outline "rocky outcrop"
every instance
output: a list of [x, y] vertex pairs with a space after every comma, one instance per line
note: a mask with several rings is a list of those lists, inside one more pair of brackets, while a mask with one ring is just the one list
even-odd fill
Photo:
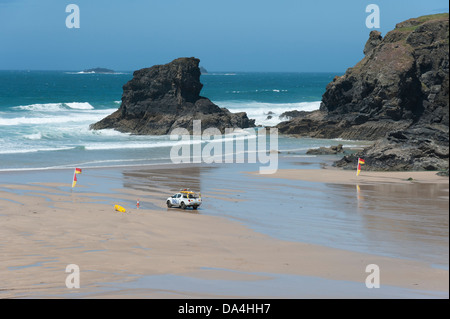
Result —
[[358, 157], [365, 158], [364, 170], [378, 170], [382, 171], [391, 170], [430, 170], [434, 171], [443, 170], [448, 170], [449, 165], [449, 131], [436, 126], [426, 126], [424, 127], [413, 127], [403, 131], [395, 131], [387, 133], [387, 137], [379, 140], [372, 146], [367, 148], [360, 152], [345, 156], [340, 160], [335, 163], [335, 166], [352, 169], [356, 169]]
[[193, 128], [193, 120], [201, 120], [202, 129], [213, 127], [217, 128], [222, 132], [227, 128], [243, 128], [254, 127], [254, 120], [250, 120], [244, 112], [238, 113], [233, 113], [212, 103], [209, 99], [199, 96], [203, 86], [200, 81], [199, 59], [193, 58], [180, 58], [164, 65], [159, 65], [135, 71], [131, 80], [123, 86], [122, 104], [118, 110], [90, 127], [94, 130], [112, 128], [121, 132], [126, 132], [136, 134], [143, 134], [160, 135], [169, 134], [174, 128], [184, 128], [191, 132]]
[[303, 111], [294, 110], [290, 111], [287, 111], [281, 114], [279, 117], [280, 120], [291, 120], [291, 119], [306, 115], [309, 112]]
[[[366, 158], [365, 169], [402, 170], [432, 170], [448, 168], [449, 86], [449, 31], [448, 14], [439, 14], [407, 20], [399, 24], [382, 39], [380, 32], [372, 31], [364, 49], [365, 57], [352, 68], [349, 68], [343, 76], [337, 77], [328, 85], [322, 99], [320, 110], [302, 115], [277, 125], [280, 133], [314, 137], [371, 140], [378, 142], [356, 155]], [[347, 167], [356, 167], [357, 156], [348, 156], [336, 165]]]
[[370, 32], [369, 36], [369, 40], [367, 41], [363, 51], [364, 55], [366, 56], [372, 53], [373, 49], [377, 47], [382, 41], [382, 37], [380, 32], [375, 30], [374, 30]]
[[328, 147], [322, 147], [315, 149], [309, 149], [306, 153], [306, 154], [311, 155], [336, 155], [344, 152], [343, 145], [341, 144], [337, 144], [339, 145]]

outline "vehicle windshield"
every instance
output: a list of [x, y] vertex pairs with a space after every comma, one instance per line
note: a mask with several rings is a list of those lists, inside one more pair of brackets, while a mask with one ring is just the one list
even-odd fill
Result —
[[188, 198], [197, 198], [200, 197], [196, 194], [188, 194]]

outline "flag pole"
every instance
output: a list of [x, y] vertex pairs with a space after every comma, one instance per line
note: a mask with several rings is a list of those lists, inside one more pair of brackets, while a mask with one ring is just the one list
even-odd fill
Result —
[[75, 186], [77, 181], [77, 177], [76, 176], [77, 174], [81, 174], [82, 170], [78, 168], [75, 168], [74, 173], [73, 179], [72, 182], [72, 190]]
[[358, 178], [360, 171], [361, 168], [360, 163], [360, 159], [358, 156], [357, 169], [356, 175]]
[[76, 169], [74, 169], [74, 172], [72, 182], [72, 191], [75, 185], [74, 184], [74, 183], [76, 176]]

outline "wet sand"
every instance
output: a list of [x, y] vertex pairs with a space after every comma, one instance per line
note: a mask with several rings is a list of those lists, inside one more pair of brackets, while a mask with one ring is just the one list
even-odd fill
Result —
[[[437, 176], [436, 172], [428, 171], [396, 172], [384, 172], [362, 171], [359, 176], [356, 176], [356, 171], [350, 170], [342, 170], [334, 168], [329, 168], [325, 169], [279, 169], [276, 173], [266, 176], [272, 178], [276, 178], [314, 182], [353, 185], [359, 185], [387, 183], [405, 183], [403, 184], [420, 183], [449, 184], [449, 177]], [[248, 172], [251, 174], [258, 176], [265, 177], [256, 172]]]
[[[245, 178], [247, 174], [233, 168], [234, 178], [228, 180], [232, 174], [223, 168], [190, 167], [177, 169], [96, 169], [83, 171], [75, 190], [71, 191], [68, 183], [61, 182], [68, 172], [61, 171], [0, 175], [0, 246], [2, 266], [0, 270], [0, 298], [282, 298], [448, 298], [448, 269], [436, 267], [420, 258], [410, 259], [336, 248], [331, 245], [285, 240], [251, 226], [259, 219], [246, 215], [255, 195], [265, 196], [265, 190], [275, 191], [274, 198], [291, 189], [291, 184], [280, 186], [279, 180], [293, 178], [293, 172], [280, 171], [278, 176]], [[181, 183], [202, 191], [205, 203], [198, 212], [164, 208], [165, 198], [178, 190]], [[366, 267], [369, 263], [380, 266], [381, 289], [366, 289]], [[68, 264], [76, 264], [80, 267], [81, 289], [68, 289], [65, 285], [67, 274], [65, 270]], [[299, 170], [298, 175], [323, 183], [319, 172]], [[273, 211], [257, 205], [253, 213], [269, 216]], [[114, 212], [113, 204], [120, 204], [127, 208], [127, 213]], [[439, 178], [427, 176], [427, 182], [445, 183]], [[231, 186], [236, 179], [246, 180], [246, 184]], [[404, 175], [389, 181], [403, 184]], [[328, 225], [321, 223], [323, 228], [313, 232], [327, 232]], [[314, 188], [314, 182], [296, 186]], [[134, 205], [138, 197], [142, 208], [137, 210]], [[413, 175], [414, 180], [426, 179], [422, 176]], [[276, 217], [269, 220], [275, 229]], [[376, 174], [375, 178], [385, 181], [385, 177]], [[330, 223], [343, 222], [329, 217]], [[336, 189], [337, 193], [350, 191], [345, 189]], [[344, 178], [335, 172], [337, 180]]]

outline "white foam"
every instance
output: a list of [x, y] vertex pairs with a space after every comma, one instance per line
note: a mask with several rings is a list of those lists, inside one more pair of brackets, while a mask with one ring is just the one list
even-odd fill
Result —
[[174, 145], [187, 144], [193, 144], [202, 143], [202, 141], [198, 141], [192, 140], [188, 141], [178, 140], [180, 141], [174, 140], [176, 141], [158, 142], [151, 141], [143, 142], [127, 142], [113, 143], [115, 142], [109, 143], [94, 143], [86, 145], [85, 148], [87, 150], [113, 150], [118, 149], [116, 150], [125, 149], [148, 149], [166, 147], [173, 147]]
[[89, 130], [90, 135], [91, 134], [109, 137], [128, 136], [132, 135], [130, 134], [132, 133], [124, 133], [117, 131], [113, 129], [104, 129], [100, 130]]
[[[85, 145], [84, 148], [86, 150], [110, 150], [133, 149], [144, 149], [163, 148], [172, 147], [176, 145], [190, 145], [210, 143], [221, 143], [231, 141], [236, 141], [252, 139], [256, 139], [256, 135], [247, 133], [244, 131], [240, 132], [236, 132], [235, 134], [221, 135], [221, 137], [217, 139], [213, 138], [209, 139], [206, 136], [205, 139], [198, 139], [194, 137], [190, 136], [188, 140], [187, 139], [169, 140], [157, 140], [152, 137], [151, 140], [139, 141], [104, 142], [100, 143], [90, 143]], [[167, 139], [168, 135], [163, 137]]]
[[63, 103], [67, 106], [72, 109], [85, 110], [91, 110], [95, 108], [90, 104], [87, 102], [73, 102], [71, 103]]
[[36, 148], [18, 149], [0, 150], [0, 154], [16, 154], [29, 153], [44, 152], [49, 151], [53, 151], [70, 150], [76, 148], [74, 147], [55, 147], [53, 148]]
[[73, 110], [92, 110], [95, 108], [87, 102], [72, 102], [70, 103], [52, 103], [36, 104], [16, 106], [11, 108], [18, 110], [30, 111], [47, 112], [54, 112], [68, 110], [72, 109]]
[[[279, 117], [282, 113], [295, 110], [302, 111], [314, 111], [320, 109], [320, 101], [291, 103], [270, 103], [250, 101], [225, 101], [221, 102], [214, 102], [215, 104], [228, 109], [232, 112], [246, 112], [248, 117], [255, 120], [256, 125], [263, 125], [272, 126], [279, 123], [284, 119], [279, 119]], [[269, 115], [273, 117], [270, 119], [266, 119]], [[274, 114], [269, 114], [270, 111]]]
[[265, 92], [283, 93], [285, 93], [289, 91], [285, 89], [255, 89], [257, 90], [244, 91], [236, 90], [230, 91], [226, 91], [226, 93], [239, 94], [243, 93], [244, 94], [252, 93]]
[[29, 111], [41, 111], [39, 112], [45, 111], [49, 111], [53, 112], [62, 110], [64, 108], [63, 107], [62, 103], [48, 103], [44, 104], [33, 104], [29, 105], [19, 106], [12, 107], [13, 109]]
[[82, 71], [78, 72], [63, 72], [66, 74], [82, 75], [91, 74], [109, 75], [116, 75], [129, 74], [131, 73], [125, 72], [110, 72], [106, 73], [91, 71], [88, 72]]
[[89, 111], [83, 110], [68, 112], [60, 113], [63, 115], [45, 114], [39, 113], [37, 114], [33, 113], [34, 116], [25, 116], [10, 118], [0, 118], [0, 126], [34, 125], [60, 124], [75, 123], [82, 123], [91, 124], [101, 119], [117, 110], [115, 109], [106, 109], [102, 110], [87, 110]]
[[23, 137], [30, 140], [38, 140], [42, 139], [42, 135], [41, 132], [36, 133], [27, 135], [25, 135]]
[[53, 117], [23, 117], [7, 119], [0, 119], [0, 126], [11, 126], [32, 124], [33, 125], [59, 124], [74, 122], [72, 123], [78, 122], [95, 121], [95, 117], [89, 116], [80, 117], [68, 116], [55, 116]]

